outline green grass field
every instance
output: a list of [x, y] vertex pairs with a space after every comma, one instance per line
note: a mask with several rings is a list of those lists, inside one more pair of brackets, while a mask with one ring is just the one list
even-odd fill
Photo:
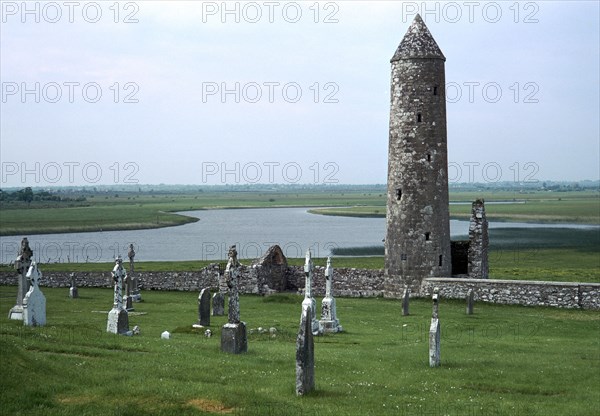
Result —
[[[277, 335], [250, 333], [248, 354], [228, 355], [219, 352], [220, 330], [226, 317], [211, 317], [212, 339], [190, 328], [197, 319], [197, 292], [144, 292], [144, 302], [135, 305], [136, 311], [130, 317], [130, 327], [140, 325], [140, 336], [124, 337], [105, 333], [106, 314], [112, 303], [112, 290], [80, 288], [80, 299], [68, 299], [66, 289], [43, 289], [47, 299], [48, 326], [33, 329], [6, 318], [17, 288], [0, 286], [0, 357], [1, 365], [0, 398], [3, 414], [24, 415], [190, 415], [213, 414], [253, 415], [553, 415], [596, 415], [600, 404], [600, 315], [596, 312], [477, 304], [474, 316], [465, 315], [463, 302], [442, 300], [440, 307], [442, 367], [428, 368], [428, 330], [431, 313], [430, 301], [411, 300], [411, 316], [401, 317], [399, 300], [338, 298], [338, 315], [346, 332], [315, 338], [316, 392], [301, 398], [295, 396], [295, 340], [299, 322], [301, 297], [293, 295], [277, 295], [273, 297], [241, 296], [241, 314], [249, 329], [276, 327]], [[172, 340], [160, 340], [160, 332], [172, 331]]]
[[295, 193], [277, 192], [272, 193], [254, 192], [200, 192], [193, 194], [180, 194], [116, 193], [88, 196], [86, 201], [79, 204], [85, 206], [75, 206], [71, 202], [65, 206], [55, 203], [33, 203], [29, 206], [23, 203], [4, 204], [0, 206], [0, 235], [41, 234], [154, 228], [177, 225], [196, 221], [198, 219], [172, 213], [180, 211], [206, 209], [280, 207], [307, 206], [353, 206], [359, 204], [372, 204], [382, 199], [384, 195], [374, 192], [318, 192]]
[[[379, 217], [385, 216], [386, 208], [385, 192], [375, 187], [361, 191], [332, 190], [296, 192], [261, 192], [255, 191], [241, 192], [200, 192], [184, 194], [166, 194], [142, 192], [124, 192], [100, 193], [86, 196], [87, 201], [74, 203], [41, 202], [28, 205], [21, 202], [0, 204], [0, 235], [16, 235], [154, 228], [177, 225], [197, 220], [192, 218], [172, 213], [180, 211], [223, 208], [295, 207], [338, 207], [333, 209], [314, 209], [315, 214]], [[487, 190], [467, 192], [451, 192], [450, 197], [452, 202], [469, 202], [481, 196], [488, 201], [511, 201], [515, 203], [498, 205], [488, 204], [486, 209], [490, 220], [499, 221], [582, 223], [600, 224], [600, 200], [598, 192], [590, 191], [551, 193], [541, 191], [526, 193]], [[469, 219], [470, 205], [450, 205], [452, 218]]]
[[[572, 192], [564, 194], [551, 194], [551, 196], [546, 192], [536, 192], [531, 194], [515, 195], [506, 192], [485, 194], [460, 192], [462, 193], [450, 194], [451, 202], [461, 202], [461, 204], [450, 204], [450, 215], [452, 219], [459, 219], [468, 220], [470, 216], [471, 206], [462, 202], [471, 201], [480, 196], [486, 200], [486, 215], [490, 221], [507, 221], [520, 222], [600, 224], [600, 198], [597, 192]], [[310, 213], [325, 215], [360, 217], [385, 217], [386, 213], [385, 204], [379, 204], [348, 207], [324, 208], [311, 209]], [[489, 202], [504, 202], [498, 205]]]

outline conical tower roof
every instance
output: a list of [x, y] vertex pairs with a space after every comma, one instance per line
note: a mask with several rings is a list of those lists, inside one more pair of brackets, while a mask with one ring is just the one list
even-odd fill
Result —
[[445, 57], [422, 19], [419, 14], [417, 14], [391, 60], [392, 62], [407, 59], [441, 59], [445, 61]]

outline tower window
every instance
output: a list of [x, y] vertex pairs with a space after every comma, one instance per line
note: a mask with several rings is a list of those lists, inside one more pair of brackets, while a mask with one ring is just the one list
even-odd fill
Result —
[[422, 122], [422, 117], [421, 113], [417, 113], [417, 122]]
[[431, 153], [427, 153], [427, 161], [430, 162], [431, 162]]
[[425, 235], [425, 240], [428, 241], [430, 240], [430, 232], [426, 232]]
[[441, 255], [439, 255], [439, 267], [441, 267], [443, 263], [443, 256]]
[[438, 91], [438, 87], [436, 86], [434, 86], [433, 89], [433, 95], [437, 95]]
[[406, 261], [407, 259], [407, 255], [406, 253], [402, 253], [401, 256], [401, 261]]
[[396, 196], [397, 200], [400, 200], [402, 196], [402, 190], [399, 188], [397, 188], [396, 191]]

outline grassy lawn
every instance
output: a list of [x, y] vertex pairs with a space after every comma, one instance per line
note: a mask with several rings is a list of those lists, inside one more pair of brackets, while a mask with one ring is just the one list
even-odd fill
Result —
[[[241, 296], [241, 313], [249, 328], [276, 327], [277, 337], [256, 333], [249, 335], [249, 353], [237, 356], [220, 353], [220, 329], [226, 317], [211, 317], [213, 337], [208, 339], [190, 327], [197, 319], [197, 293], [177, 292], [144, 292], [144, 302], [135, 305], [137, 313], [130, 316], [130, 326], [140, 325], [141, 335], [130, 338], [105, 333], [106, 314], [92, 311], [108, 311], [112, 303], [112, 290], [80, 288], [80, 299], [70, 300], [65, 289], [42, 288], [47, 298], [48, 327], [31, 329], [6, 318], [17, 288], [0, 286], [0, 359], [1, 363], [0, 404], [4, 414], [27, 415], [189, 415], [212, 414], [267, 415], [595, 415], [600, 405], [600, 316], [598, 312], [476, 304], [475, 315], [465, 316], [463, 302], [442, 300], [440, 307], [442, 367], [429, 369], [427, 340], [431, 309], [429, 300], [411, 300], [411, 316], [401, 317], [399, 300], [338, 298], [338, 315], [346, 332], [315, 338], [316, 392], [302, 398], [295, 397], [295, 344], [302, 299], [292, 294], [271, 297]], [[165, 330], [172, 332], [172, 340], [160, 340], [160, 333]]]

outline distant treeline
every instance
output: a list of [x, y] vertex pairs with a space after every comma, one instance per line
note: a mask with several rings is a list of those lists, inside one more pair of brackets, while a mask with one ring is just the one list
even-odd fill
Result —
[[23, 202], [30, 203], [34, 201], [72, 202], [81, 202], [86, 201], [86, 198], [82, 196], [74, 197], [74, 198], [57, 195], [50, 192], [42, 190], [34, 192], [31, 187], [25, 187], [27, 188], [11, 192], [4, 191], [0, 189], [0, 202]]

